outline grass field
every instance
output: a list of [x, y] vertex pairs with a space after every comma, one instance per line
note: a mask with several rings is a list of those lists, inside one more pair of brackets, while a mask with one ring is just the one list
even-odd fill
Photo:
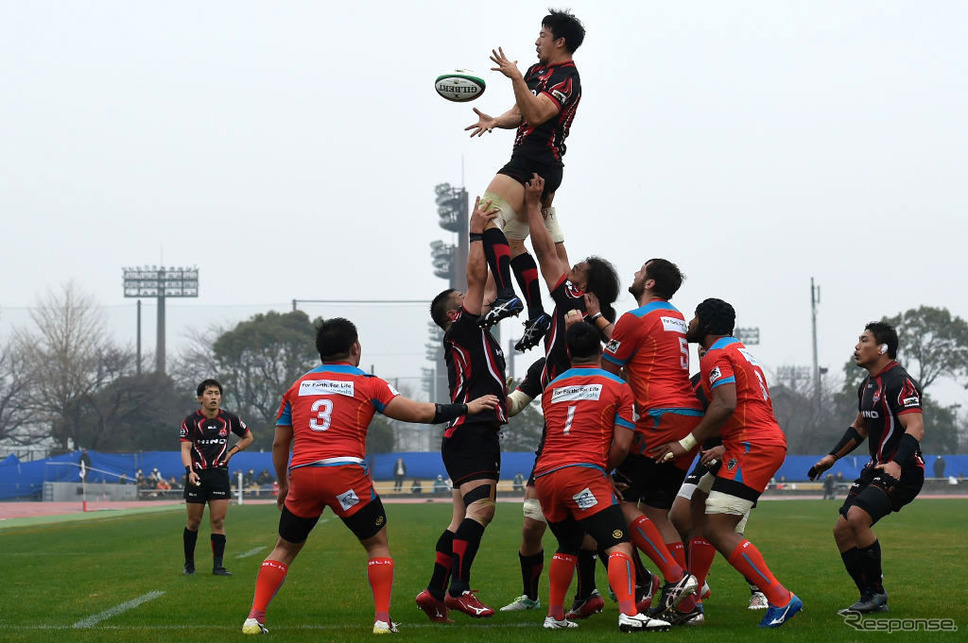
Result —
[[[235, 575], [227, 579], [204, 573], [210, 563], [207, 524], [201, 529], [197, 559], [200, 573], [193, 577], [182, 576], [181, 533], [185, 518], [182, 508], [156, 513], [111, 516], [84, 521], [0, 529], [0, 641], [218, 641], [243, 639], [240, 628], [250, 606], [256, 571], [275, 539], [278, 512], [273, 505], [246, 505], [229, 509], [226, 565]], [[868, 641], [888, 634], [855, 631], [835, 612], [856, 599], [854, 587], [843, 568], [831, 535], [839, 503], [809, 500], [761, 502], [747, 530], [780, 580], [804, 599], [805, 612], [776, 632], [755, 627], [763, 612], [747, 611], [748, 590], [742, 578], [719, 557], [709, 579], [714, 595], [706, 602], [707, 624], [698, 628], [676, 628], [672, 632], [636, 635], [688, 641], [776, 640], [793, 641]], [[966, 640], [968, 609], [963, 599], [968, 571], [964, 534], [968, 519], [968, 500], [918, 500], [877, 527], [885, 554], [884, 566], [891, 611], [874, 619], [954, 619], [956, 632], [895, 633], [897, 639], [933, 641]], [[274, 641], [347, 641], [371, 639], [372, 602], [366, 579], [364, 551], [339, 520], [326, 513], [267, 612], [267, 623]], [[400, 636], [422, 641], [456, 643], [476, 636], [498, 641], [562, 638], [585, 641], [612, 640], [618, 635], [616, 605], [608, 601], [604, 613], [582, 622], [577, 630], [546, 632], [539, 627], [545, 611], [499, 614], [477, 621], [456, 613], [454, 625], [431, 624], [412, 601], [428, 581], [436, 538], [449, 519], [449, 504], [387, 504], [391, 545], [396, 563], [392, 616], [402, 623]], [[473, 584], [483, 601], [496, 609], [521, 593], [517, 552], [521, 522], [520, 503], [501, 503], [475, 564]], [[546, 566], [555, 545], [549, 533], [545, 538]], [[547, 599], [547, 577], [541, 581], [543, 607]], [[604, 594], [606, 579], [601, 567], [597, 578]]]

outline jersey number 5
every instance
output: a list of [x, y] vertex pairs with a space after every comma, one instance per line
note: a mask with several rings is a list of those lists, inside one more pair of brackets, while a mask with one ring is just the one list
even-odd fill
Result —
[[317, 417], [311, 418], [309, 424], [311, 430], [316, 431], [325, 431], [331, 426], [331, 415], [333, 407], [333, 402], [329, 399], [322, 398], [314, 402], [311, 408]]

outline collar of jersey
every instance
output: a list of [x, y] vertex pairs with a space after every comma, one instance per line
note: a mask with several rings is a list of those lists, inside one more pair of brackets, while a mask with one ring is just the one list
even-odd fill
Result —
[[665, 300], [653, 300], [641, 307], [632, 311], [632, 314], [638, 317], [642, 317], [656, 310], [669, 310], [678, 311], [671, 303]]
[[348, 363], [325, 363], [311, 370], [310, 373], [321, 373], [328, 372], [346, 374], [366, 374], [361, 369]]
[[593, 375], [606, 377], [620, 383], [624, 383], [624, 380], [613, 374], [599, 367], [587, 365], [573, 366], [561, 374], [550, 383], [549, 386], [560, 380], [571, 377], [585, 376], [589, 376]]
[[711, 346], [709, 350], [713, 350], [725, 348], [725, 347], [734, 343], [739, 343], [739, 340], [734, 337], [723, 337], [718, 340]]

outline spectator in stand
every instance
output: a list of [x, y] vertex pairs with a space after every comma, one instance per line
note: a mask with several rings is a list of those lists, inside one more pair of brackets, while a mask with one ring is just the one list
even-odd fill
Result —
[[438, 474], [435, 480], [433, 487], [433, 492], [436, 494], [445, 494], [450, 492], [450, 488], [445, 480], [441, 474]]
[[410, 490], [411, 494], [418, 495], [422, 495], [422, 484], [420, 480], [416, 478], [412, 482]]
[[823, 499], [835, 499], [835, 482], [834, 478], [832, 474], [827, 474], [823, 482]]
[[269, 469], [263, 469], [259, 474], [256, 479], [257, 484], [261, 486], [266, 485], [271, 485], [274, 481], [274, 479], [268, 470]]

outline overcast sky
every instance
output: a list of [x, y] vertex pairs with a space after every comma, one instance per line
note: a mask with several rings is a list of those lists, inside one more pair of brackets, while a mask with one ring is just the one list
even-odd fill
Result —
[[[476, 120], [470, 106], [498, 114], [514, 103], [509, 80], [489, 69], [488, 52], [499, 45], [523, 70], [535, 60], [534, 42], [548, 3], [529, 0], [470, 2], [27, 2], [0, 0], [0, 210], [2, 214], [0, 333], [22, 322], [38, 294], [72, 279], [103, 306], [121, 342], [134, 342], [134, 301], [122, 298], [121, 267], [148, 264], [199, 266], [200, 298], [168, 302], [168, 346], [176, 350], [188, 329], [235, 323], [258, 311], [290, 309], [292, 299], [429, 299], [447, 285], [431, 273], [429, 242], [456, 238], [437, 226], [433, 187], [445, 181], [479, 194], [509, 156], [513, 135], [505, 130], [471, 141], [462, 128]], [[964, 254], [968, 93], [968, 4], [952, 1], [669, 2], [574, 0], [569, 4], [588, 30], [575, 58], [582, 77], [583, 98], [568, 141], [564, 180], [555, 200], [572, 259], [595, 253], [614, 261], [626, 288], [635, 270], [651, 256], [676, 261], [689, 277], [674, 301], [687, 315], [709, 295], [727, 299], [737, 308], [740, 326], [759, 326], [762, 344], [752, 349], [767, 369], [811, 363], [810, 278], [822, 286], [818, 320], [821, 364], [839, 372], [866, 321], [925, 304], [968, 316]], [[423, 362], [427, 315], [421, 306], [329, 306], [304, 306], [311, 315], [344, 313], [360, 322], [365, 361], [386, 377], [416, 377]], [[436, 74], [457, 67], [477, 70], [489, 84], [474, 104], [450, 104], [432, 91]], [[154, 347], [154, 302], [145, 300], [145, 350]], [[635, 306], [625, 293], [615, 305], [620, 312]], [[505, 333], [518, 334], [519, 322], [504, 322]], [[537, 352], [517, 361], [520, 373]]]

